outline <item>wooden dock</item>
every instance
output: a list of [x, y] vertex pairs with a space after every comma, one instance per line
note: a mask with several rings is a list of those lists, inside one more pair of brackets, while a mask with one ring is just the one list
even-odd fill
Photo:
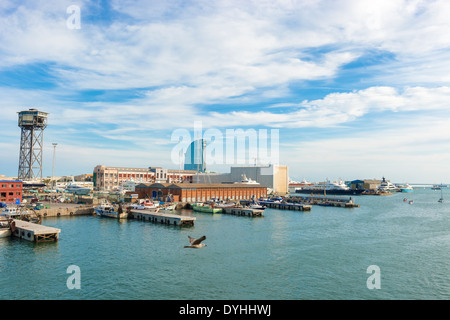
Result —
[[[279, 202], [271, 201], [263, 201], [265, 202], [260, 202], [260, 205], [266, 206], [268, 208], [278, 209], [283, 210], [304, 211], [311, 211], [312, 206], [308, 204], [292, 203]], [[249, 204], [252, 202], [250, 201], [245, 201], [241, 200], [240, 203], [244, 205]]]
[[263, 212], [264, 210], [259, 209], [255, 209], [239, 207], [224, 207], [222, 213], [224, 214], [228, 214], [242, 216], [255, 217], [259, 217], [263, 216]]
[[144, 210], [134, 209], [129, 210], [129, 218], [156, 223], [179, 226], [193, 226], [196, 219], [196, 217], [189, 216], [185, 216], [164, 212], [158, 212], [150, 210], [142, 209]]
[[308, 204], [290, 203], [270, 202], [265, 202], [261, 204], [269, 208], [271, 208], [283, 210], [304, 211], [311, 211], [312, 206]]
[[291, 203], [299, 203], [312, 205], [327, 206], [339, 207], [346, 208], [353, 208], [360, 207], [360, 205], [355, 204], [352, 197], [340, 197], [332, 196], [310, 195], [306, 195], [304, 196], [298, 196], [292, 197], [285, 199], [286, 202]]
[[48, 241], [57, 241], [59, 237], [60, 229], [45, 226], [38, 224], [33, 223], [15, 219], [12, 221], [16, 225], [11, 227], [12, 235], [29, 241], [39, 242]]

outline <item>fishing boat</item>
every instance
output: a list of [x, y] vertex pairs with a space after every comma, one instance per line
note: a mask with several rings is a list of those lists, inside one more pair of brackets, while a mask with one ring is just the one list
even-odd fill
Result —
[[119, 204], [117, 211], [114, 206], [104, 199], [95, 209], [95, 211], [98, 216], [107, 217], [118, 219], [125, 219], [129, 216], [127, 212], [123, 212], [121, 205]]
[[19, 207], [5, 207], [7, 208], [3, 208], [1, 212], [0, 217], [8, 219], [19, 219], [24, 215], [30, 215], [30, 212], [26, 210], [23, 210]]
[[223, 209], [223, 208], [215, 206], [213, 203], [196, 203], [192, 205], [194, 211], [210, 213], [222, 213]]

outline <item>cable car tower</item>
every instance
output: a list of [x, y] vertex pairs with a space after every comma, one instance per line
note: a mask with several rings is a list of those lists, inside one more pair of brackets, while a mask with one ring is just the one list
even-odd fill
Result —
[[43, 132], [47, 125], [48, 113], [39, 111], [36, 109], [28, 109], [30, 110], [18, 112], [19, 116], [18, 125], [21, 129], [20, 156], [19, 160], [18, 179], [20, 180], [31, 181], [38, 178], [42, 180], [42, 169], [43, 147]]

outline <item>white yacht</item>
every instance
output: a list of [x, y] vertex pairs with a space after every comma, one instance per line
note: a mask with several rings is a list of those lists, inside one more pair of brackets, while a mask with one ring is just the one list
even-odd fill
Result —
[[65, 188], [65, 192], [70, 193], [72, 193], [76, 195], [88, 195], [92, 190], [92, 189], [87, 187], [83, 187], [79, 185], [71, 184], [70, 184]]
[[380, 185], [378, 188], [380, 191], [387, 192], [395, 192], [400, 191], [399, 188], [390, 182], [388, 180], [387, 182], [384, 176]]
[[354, 190], [350, 188], [340, 179], [332, 182], [328, 179], [326, 181], [313, 184], [313, 185], [306, 186], [300, 189], [296, 189], [295, 193], [316, 194], [339, 195], [356, 195], [362, 193], [362, 190]]
[[296, 190], [300, 190], [301, 189], [310, 187], [311, 186], [315, 184], [313, 183], [312, 183], [303, 178], [301, 182], [291, 180], [290, 179], [288, 184], [289, 192], [290, 193], [296, 193]]
[[259, 183], [254, 180], [250, 179], [252, 178], [247, 178], [245, 174], [243, 174], [241, 175], [242, 179], [240, 182], [236, 182], [236, 183], [243, 184], [255, 184], [259, 185]]

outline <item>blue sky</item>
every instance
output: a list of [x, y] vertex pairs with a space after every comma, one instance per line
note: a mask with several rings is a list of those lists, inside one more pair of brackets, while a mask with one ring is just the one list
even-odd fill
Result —
[[[446, 1], [399, 0], [395, 1], [335, 0], [169, 1], [13, 1], [3, 0], [0, 4], [0, 147], [0, 174], [16, 176], [18, 166], [20, 130], [17, 126], [17, 111], [34, 108], [51, 113], [44, 137], [44, 176], [51, 176], [53, 143], [57, 143], [55, 175], [90, 173], [96, 165], [179, 168], [170, 157], [175, 144], [170, 140], [174, 130], [182, 128], [193, 130], [195, 121], [201, 121], [205, 129], [214, 128], [223, 132], [227, 129], [279, 129], [279, 163], [288, 165], [291, 178], [318, 181], [329, 179], [387, 178], [396, 182], [450, 182], [450, 36], [450, 3]], [[80, 7], [81, 29], [68, 29], [66, 22], [70, 15], [66, 11], [72, 4]], [[211, 165], [209, 169], [226, 170], [221, 166]]]

